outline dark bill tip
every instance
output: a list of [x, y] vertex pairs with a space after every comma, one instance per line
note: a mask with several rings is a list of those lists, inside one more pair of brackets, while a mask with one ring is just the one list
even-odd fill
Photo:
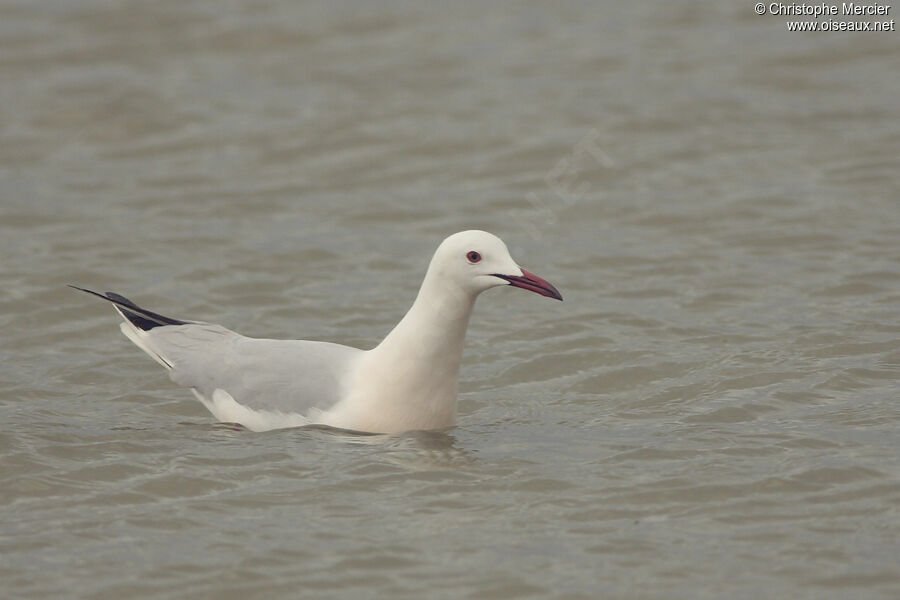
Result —
[[523, 275], [517, 276], [498, 274], [494, 274], [494, 276], [508, 281], [509, 285], [537, 293], [541, 295], [562, 301], [563, 299], [561, 294], [552, 284], [540, 277], [522, 269]]

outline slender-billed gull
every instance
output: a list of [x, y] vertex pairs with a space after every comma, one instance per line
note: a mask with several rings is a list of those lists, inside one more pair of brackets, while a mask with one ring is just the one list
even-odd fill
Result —
[[488, 232], [473, 230], [453, 234], [443, 241], [434, 254], [412, 307], [381, 343], [369, 351], [321, 341], [260, 339], [246, 337], [217, 324], [174, 319], [143, 309], [121, 295], [110, 292], [104, 294], [72, 286], [110, 301], [125, 320], [120, 327], [125, 336], [169, 371], [172, 381], [188, 387], [219, 421], [238, 423], [253, 431], [317, 424], [358, 431], [383, 433], [448, 428], [455, 424], [457, 408], [457, 384], [466, 329], [477, 295], [490, 288], [507, 284], [562, 301], [562, 296], [552, 284], [516, 265], [503, 241]]

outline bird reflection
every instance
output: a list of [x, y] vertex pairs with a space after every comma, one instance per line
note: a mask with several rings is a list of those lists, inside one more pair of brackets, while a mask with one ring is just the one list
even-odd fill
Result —
[[447, 431], [433, 430], [417, 430], [394, 434], [378, 434], [345, 430], [319, 425], [304, 426], [304, 430], [314, 430], [329, 435], [335, 436], [348, 443], [372, 447], [381, 457], [390, 462], [414, 468], [459, 467], [474, 463], [476, 459], [469, 453], [457, 446], [457, 438]]

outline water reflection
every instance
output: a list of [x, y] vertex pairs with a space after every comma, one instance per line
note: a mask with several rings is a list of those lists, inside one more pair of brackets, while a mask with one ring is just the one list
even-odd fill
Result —
[[457, 437], [446, 431], [410, 431], [397, 434], [382, 434], [341, 429], [323, 425], [311, 425], [289, 429], [282, 429], [260, 434], [252, 432], [240, 424], [219, 422], [211, 425], [212, 430], [257, 436], [277, 435], [292, 431], [298, 431], [320, 439], [324, 437], [352, 445], [367, 446], [373, 450], [372, 456], [408, 468], [428, 469], [433, 468], [460, 467], [474, 463], [476, 459], [471, 453], [457, 446]]
[[432, 468], [460, 467], [474, 463], [476, 459], [468, 452], [458, 447], [456, 437], [447, 431], [411, 431], [398, 434], [377, 434], [344, 430], [318, 425], [301, 428], [307, 431], [313, 431], [338, 438], [342, 441], [356, 445], [365, 445], [373, 448], [376, 456], [386, 461], [409, 468], [427, 469]]

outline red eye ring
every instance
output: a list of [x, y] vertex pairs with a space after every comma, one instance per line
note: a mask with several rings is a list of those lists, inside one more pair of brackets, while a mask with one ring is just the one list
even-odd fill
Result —
[[474, 251], [469, 251], [466, 255], [467, 260], [472, 264], [480, 262], [482, 258], [479, 252], [472, 250]]

